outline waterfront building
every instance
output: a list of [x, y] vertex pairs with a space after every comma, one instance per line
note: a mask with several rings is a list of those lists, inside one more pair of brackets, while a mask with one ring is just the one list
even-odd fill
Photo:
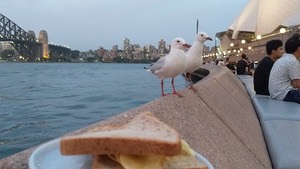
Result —
[[158, 55], [160, 56], [164, 56], [165, 55], [167, 50], [166, 49], [166, 43], [162, 38], [158, 43]]
[[132, 46], [132, 50], [134, 51], [140, 48], [141, 48], [139, 44], [132, 44], [134, 45], [130, 45]]
[[13, 45], [12, 47], [11, 42], [7, 41], [1, 41], [0, 44], [0, 51], [9, 50], [14, 50]]
[[131, 50], [130, 40], [127, 38], [126, 37], [123, 41], [123, 49], [124, 51], [128, 51]]
[[133, 59], [135, 60], [139, 60], [144, 59], [145, 55], [144, 50], [145, 49], [140, 47], [138, 48], [134, 48], [132, 55], [133, 53]]
[[112, 47], [112, 51], [117, 52], [118, 50], [118, 45], [115, 45]]
[[105, 51], [102, 61], [106, 62], [110, 62], [114, 59], [113, 58], [117, 57], [118, 52], [112, 51]]
[[133, 55], [132, 57], [132, 45], [130, 44], [130, 40], [127, 38], [126, 37], [123, 41], [123, 48], [124, 52], [122, 57], [128, 59], [132, 59]]
[[216, 33], [216, 39], [220, 40], [214, 45], [220, 48], [219, 51], [221, 57], [231, 57], [230, 61], [235, 61], [239, 60], [241, 53], [246, 53], [248, 58], [255, 61], [259, 62], [266, 54], [265, 50], [265, 46], [266, 42], [272, 39], [281, 39], [284, 43], [293, 33], [300, 32], [300, 1], [291, 1], [279, 0], [275, 1], [271, 0], [249, 0], [247, 4], [243, 10], [233, 23], [228, 27], [228, 30], [221, 32]]
[[155, 46], [151, 45], [146, 45], [144, 46], [145, 50], [145, 57], [146, 59], [150, 59], [150, 60], [154, 58], [155, 57], [151, 55], [154, 54], [156, 50]]

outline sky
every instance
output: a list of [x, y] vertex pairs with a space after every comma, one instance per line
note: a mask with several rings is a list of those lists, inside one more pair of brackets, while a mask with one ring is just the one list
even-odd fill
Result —
[[[199, 31], [205, 32], [213, 39], [217, 32], [226, 31], [228, 28], [239, 15], [246, 5], [249, 0], [0, 0], [0, 13], [14, 22], [19, 26], [26, 31], [33, 30], [38, 38], [40, 30], [46, 30], [48, 35], [49, 42], [68, 46], [73, 50], [78, 50], [82, 51], [95, 50], [101, 46], [107, 49], [111, 49], [113, 45], [118, 45], [119, 49], [123, 49], [123, 39], [129, 38], [131, 44], [138, 44], [142, 47], [146, 45], [153, 45], [157, 48], [159, 40], [164, 39], [168, 45], [174, 38], [179, 37], [183, 38], [188, 43], [192, 44], [195, 38], [196, 32], [197, 18], [199, 21]], [[214, 46], [214, 42], [204, 42], [208, 46]]]

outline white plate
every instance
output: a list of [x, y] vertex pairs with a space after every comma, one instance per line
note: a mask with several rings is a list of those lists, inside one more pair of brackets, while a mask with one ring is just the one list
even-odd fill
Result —
[[[42, 145], [36, 149], [34, 151], [30, 157], [29, 162], [29, 168], [32, 169], [91, 169], [92, 156], [90, 155], [79, 155], [69, 156], [61, 155], [60, 150], [60, 139], [56, 139], [51, 141], [50, 141]], [[199, 160], [204, 162], [208, 167], [208, 169], [214, 169], [210, 162], [200, 154], [196, 153], [196, 156]]]

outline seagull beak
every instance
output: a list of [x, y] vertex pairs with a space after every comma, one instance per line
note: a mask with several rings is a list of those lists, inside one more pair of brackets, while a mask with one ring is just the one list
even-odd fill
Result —
[[212, 41], [212, 38], [208, 37], [205, 39], [208, 40]]
[[186, 43], [182, 45], [185, 47], [188, 48], [192, 47], [191, 46], [191, 45]]

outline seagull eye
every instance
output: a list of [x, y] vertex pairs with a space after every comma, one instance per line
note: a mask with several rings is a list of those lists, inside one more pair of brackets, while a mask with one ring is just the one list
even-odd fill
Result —
[[202, 33], [201, 36], [204, 36]]
[[177, 40], [177, 43], [180, 43], [180, 40]]

